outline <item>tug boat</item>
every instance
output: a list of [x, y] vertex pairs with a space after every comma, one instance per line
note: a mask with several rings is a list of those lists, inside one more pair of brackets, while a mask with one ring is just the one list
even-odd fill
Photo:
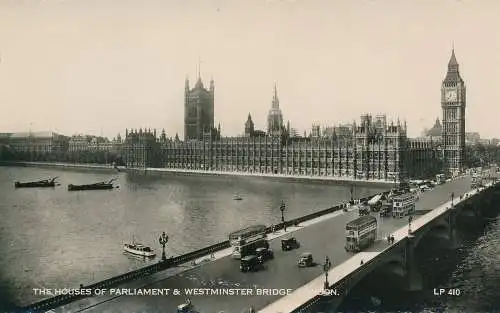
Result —
[[123, 247], [124, 251], [135, 255], [147, 257], [154, 257], [156, 254], [153, 249], [149, 247], [142, 244], [133, 242], [134, 243], [128, 244], [124, 244]]
[[56, 177], [53, 178], [45, 179], [32, 182], [17, 182], [17, 180], [14, 184], [16, 189], [17, 188], [27, 188], [46, 187], [55, 187], [56, 185], [56, 181], [54, 181], [58, 178]]
[[[113, 181], [117, 179], [113, 179], [107, 182], [100, 182], [92, 184], [81, 185], [77, 185], [69, 184], [68, 187], [68, 191], [72, 191], [91, 190], [108, 190], [113, 189], [116, 187], [113, 185]], [[117, 185], [116, 188], [118, 188]]]

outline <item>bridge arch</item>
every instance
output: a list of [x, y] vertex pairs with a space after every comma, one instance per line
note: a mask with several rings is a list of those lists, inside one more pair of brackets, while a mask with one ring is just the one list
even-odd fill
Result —
[[453, 239], [450, 236], [451, 228], [450, 224], [443, 218], [439, 218], [439, 219], [432, 223], [417, 234], [414, 239], [414, 249], [418, 248], [419, 245], [422, 241], [422, 239], [431, 237], [449, 240]]
[[397, 251], [396, 253], [392, 253], [371, 266], [370, 266], [365, 270], [356, 274], [351, 278], [344, 284], [345, 288], [341, 297], [336, 297], [333, 302], [335, 303], [335, 307], [338, 308], [343, 304], [345, 300], [349, 298], [350, 293], [361, 283], [367, 278], [375, 274], [380, 274], [385, 276], [383, 277], [397, 277], [397, 279], [402, 279], [406, 276], [407, 272], [406, 267], [404, 256], [402, 256], [401, 251]]
[[457, 215], [469, 218], [472, 218], [476, 216], [477, 214], [475, 207], [475, 204], [471, 202], [467, 202], [466, 204], [465, 202], [461, 208], [460, 207], [459, 214]]

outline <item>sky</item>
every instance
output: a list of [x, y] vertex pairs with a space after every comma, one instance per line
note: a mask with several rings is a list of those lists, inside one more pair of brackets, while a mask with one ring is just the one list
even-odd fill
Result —
[[81, 133], [113, 137], [129, 128], [164, 128], [168, 136], [183, 135], [183, 102], [185, 77], [189, 77], [192, 86], [197, 80], [198, 68], [207, 87], [212, 76], [215, 82], [215, 121], [220, 123], [224, 137], [242, 134], [247, 116], [251, 112], [256, 128], [264, 129], [275, 82], [285, 120], [301, 131], [310, 129], [312, 124], [330, 125], [351, 122], [363, 113], [386, 114], [389, 118], [407, 120], [409, 136], [419, 136], [423, 128], [430, 128], [437, 117], [441, 117], [440, 90], [453, 46], [467, 90], [466, 131], [479, 132], [483, 138], [500, 137], [500, 129], [497, 125], [500, 100], [500, 37], [496, 34], [500, 26], [500, 0], [442, 0], [306, 0], [156, 0], [0, 0], [0, 132], [33, 131], [53, 131], [68, 135]]

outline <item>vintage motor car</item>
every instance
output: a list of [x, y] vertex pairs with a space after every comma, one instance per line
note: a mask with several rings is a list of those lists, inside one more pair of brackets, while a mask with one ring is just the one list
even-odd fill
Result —
[[241, 257], [240, 264], [240, 268], [241, 272], [246, 272], [259, 270], [262, 266], [262, 263], [256, 255], [249, 255], [242, 258]]
[[281, 241], [281, 245], [282, 251], [288, 251], [299, 248], [300, 246], [299, 242], [297, 241], [295, 237], [289, 237], [291, 238], [283, 239]]
[[274, 258], [274, 254], [271, 248], [265, 248], [261, 247], [256, 249], [256, 255], [262, 263], [266, 261]]
[[299, 258], [298, 265], [300, 267], [308, 267], [313, 265], [313, 258], [311, 253], [307, 252], [302, 254], [301, 254]]

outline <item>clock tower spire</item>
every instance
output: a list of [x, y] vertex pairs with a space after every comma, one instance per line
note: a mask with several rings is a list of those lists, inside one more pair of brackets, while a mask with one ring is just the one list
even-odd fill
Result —
[[442, 83], [441, 92], [442, 122], [442, 130], [443, 152], [445, 171], [451, 174], [457, 174], [463, 170], [465, 154], [465, 119], [466, 97], [466, 89], [465, 84], [460, 75], [458, 62], [455, 55], [455, 51], [453, 46], [450, 59], [448, 63], [448, 69], [445, 78]]

